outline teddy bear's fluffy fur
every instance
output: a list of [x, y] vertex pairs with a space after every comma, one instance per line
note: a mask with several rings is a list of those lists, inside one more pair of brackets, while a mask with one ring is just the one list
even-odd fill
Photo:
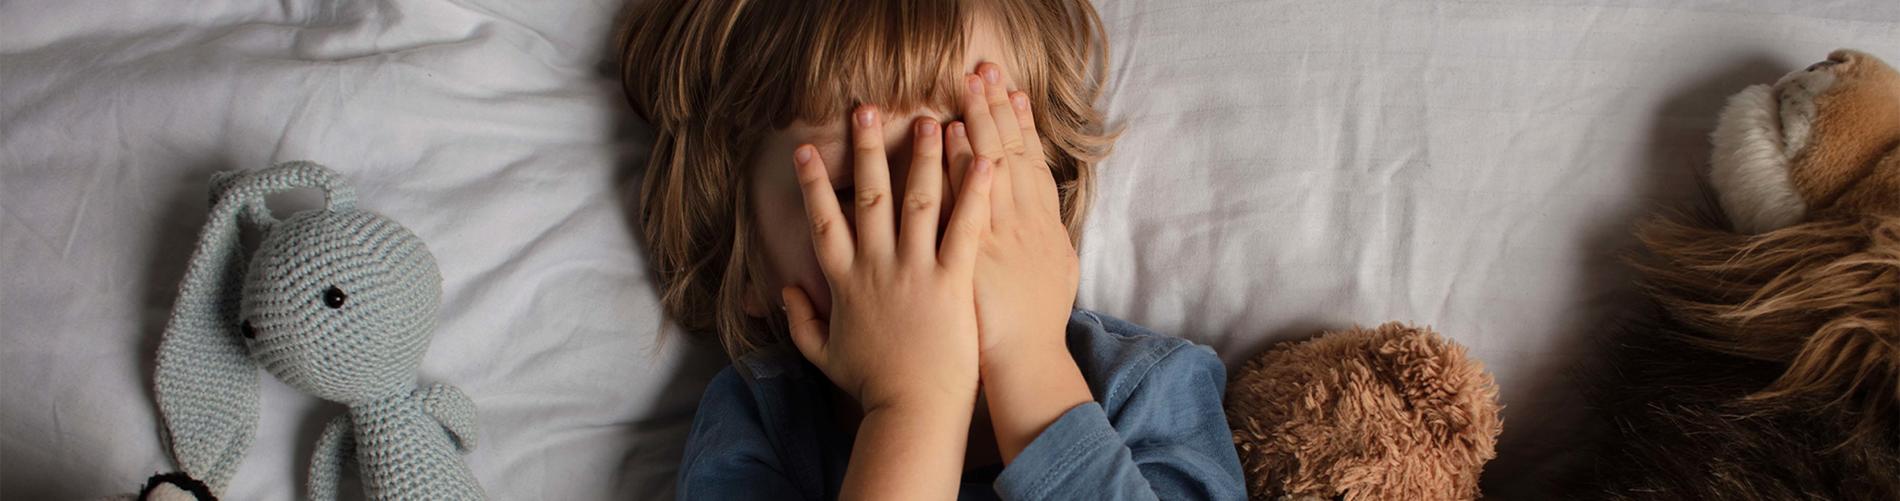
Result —
[[1279, 346], [1252, 359], [1236, 372], [1228, 390], [1227, 411], [1253, 499], [1435, 500], [1476, 498], [1481, 466], [1493, 457], [1501, 425], [1494, 381], [1464, 349], [1425, 329], [1390, 323], [1371, 330], [1355, 329]]

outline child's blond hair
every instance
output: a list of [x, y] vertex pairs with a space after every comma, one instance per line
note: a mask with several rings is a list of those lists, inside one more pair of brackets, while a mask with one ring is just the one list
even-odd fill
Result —
[[638, 216], [666, 314], [689, 333], [713, 332], [732, 359], [783, 339], [781, 326], [745, 315], [744, 304], [771, 304], [766, 297], [746, 298], [747, 290], [771, 295], [760, 282], [745, 169], [764, 134], [797, 121], [825, 124], [845, 115], [854, 103], [873, 103], [894, 111], [930, 107], [953, 110], [966, 40], [973, 17], [980, 12], [1012, 46], [1005, 64], [1035, 104], [1034, 117], [1060, 190], [1062, 218], [1076, 240], [1088, 199], [1092, 165], [1105, 155], [1112, 140], [1095, 105], [1105, 67], [1106, 40], [1097, 14], [1087, 0], [858, 0], [637, 0], [618, 27], [623, 88], [634, 110], [653, 127], [655, 137], [640, 193]]

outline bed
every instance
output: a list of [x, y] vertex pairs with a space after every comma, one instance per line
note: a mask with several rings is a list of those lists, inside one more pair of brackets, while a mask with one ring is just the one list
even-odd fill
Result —
[[[481, 446], [466, 459], [494, 499], [639, 499], [671, 497], [676, 464], [700, 389], [723, 359], [667, 327], [620, 203], [645, 154], [646, 128], [624, 110], [607, 45], [618, 1], [512, 2], [486, 0], [158, 2], [0, 1], [0, 499], [83, 499], [132, 490], [154, 471], [169, 470], [150, 393], [154, 350], [205, 211], [209, 173], [306, 158], [334, 167], [355, 183], [361, 204], [404, 223], [430, 243], [445, 278], [441, 322], [423, 366], [424, 379], [460, 386], [480, 406]], [[1486, 492], [1498, 498], [1531, 498], [1573, 459], [1573, 436], [1585, 413], [1577, 371], [1635, 299], [1617, 255], [1630, 247], [1627, 226], [1642, 214], [1701, 201], [1697, 185], [1714, 116], [1726, 95], [1851, 46], [1900, 59], [1900, 3], [1882, 0], [1716, 2], [1708, 0], [1332, 1], [1099, 0], [1113, 54], [1104, 107], [1125, 132], [1101, 173], [1085, 234], [1080, 304], [1212, 346], [1233, 363], [1271, 344], [1337, 328], [1396, 319], [1430, 325], [1468, 347], [1497, 376], [1507, 419], [1499, 457], [1486, 469]], [[231, 489], [232, 499], [292, 499], [300, 490], [310, 448], [325, 419], [340, 412], [265, 377], [260, 433]]]

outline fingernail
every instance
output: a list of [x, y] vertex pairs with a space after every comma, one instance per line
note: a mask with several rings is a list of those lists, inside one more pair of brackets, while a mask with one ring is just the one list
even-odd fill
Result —
[[966, 131], [964, 125], [960, 122], [954, 122], [949, 127], [950, 133], [955, 137], [960, 138], [964, 137]]
[[992, 163], [986, 158], [978, 158], [975, 162], [972, 168], [975, 172], [984, 172], [990, 169]]
[[1001, 75], [996, 65], [993, 64], [986, 67], [983, 73], [986, 80], [991, 84], [1000, 84]]
[[966, 79], [966, 81], [970, 92], [974, 95], [981, 95], [983, 92], [983, 86], [982, 79], [972, 76]]
[[812, 147], [807, 145], [808, 146], [801, 146], [795, 149], [795, 161], [800, 165], [808, 163], [812, 157]]
[[1028, 106], [1028, 100], [1025, 93], [1014, 93], [1011, 98], [1012, 103], [1017, 110], [1026, 110]]
[[857, 113], [856, 117], [859, 125], [867, 127], [873, 125], [876, 113], [874, 108], [866, 106], [860, 109]]
[[936, 122], [932, 120], [923, 120], [918, 127], [918, 134], [924, 136], [929, 136], [938, 134], [938, 126]]

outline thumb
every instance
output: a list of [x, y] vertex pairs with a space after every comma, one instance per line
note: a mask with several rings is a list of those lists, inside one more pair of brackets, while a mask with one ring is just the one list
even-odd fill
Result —
[[808, 296], [798, 286], [786, 286], [781, 291], [782, 299], [786, 309], [791, 340], [800, 353], [808, 360], [822, 369], [827, 366], [825, 348], [828, 336], [828, 325], [822, 320], [818, 319]]

